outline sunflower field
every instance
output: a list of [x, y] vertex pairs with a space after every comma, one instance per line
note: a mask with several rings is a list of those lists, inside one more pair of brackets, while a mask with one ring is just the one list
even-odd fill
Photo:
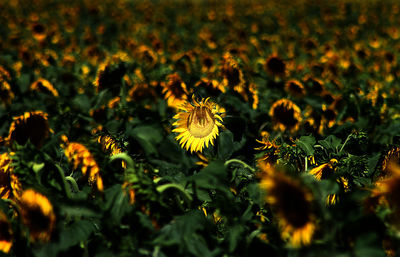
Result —
[[399, 1], [239, 0], [102, 0], [1, 0], [0, 8], [0, 255], [38, 257], [73, 256], [95, 257], [118, 256], [184, 257], [279, 256], [335, 256], [339, 257], [400, 256], [400, 5]]

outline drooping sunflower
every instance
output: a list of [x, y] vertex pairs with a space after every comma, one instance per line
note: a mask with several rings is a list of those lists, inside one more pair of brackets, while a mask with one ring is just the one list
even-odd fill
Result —
[[13, 171], [12, 162], [9, 154], [8, 153], [4, 153], [0, 155], [0, 196], [2, 199], [19, 198], [21, 194], [21, 184], [16, 175]]
[[269, 137], [269, 133], [265, 131], [261, 132], [262, 139], [260, 140], [256, 140], [257, 142], [261, 144], [261, 146], [254, 149], [257, 150], [264, 151], [264, 155], [256, 161], [261, 165], [265, 165], [263, 167], [271, 166], [275, 165], [279, 157], [279, 147], [280, 147], [276, 142], [275, 140], [270, 140]]
[[13, 244], [12, 239], [13, 234], [12, 233], [11, 225], [6, 216], [1, 210], [0, 213], [0, 251], [7, 253], [9, 252]]
[[165, 94], [165, 98], [167, 101], [168, 106], [175, 108], [177, 108], [187, 100], [189, 92], [188, 91], [186, 85], [181, 78], [177, 73], [176, 73], [169, 75], [167, 78], [167, 82], [160, 83], [163, 88], [162, 93], [164, 93]]
[[261, 176], [260, 187], [267, 192], [265, 199], [267, 203], [271, 205], [276, 213], [281, 232], [281, 236], [284, 240], [288, 240], [293, 247], [297, 247], [310, 244], [316, 227], [316, 219], [313, 207], [313, 196], [310, 190], [301, 185], [299, 181], [295, 180], [287, 175], [271, 166], [267, 166], [260, 164]]
[[48, 123], [48, 114], [41, 111], [34, 111], [32, 112], [26, 112], [22, 115], [13, 118], [13, 122], [11, 124], [8, 137], [6, 139], [7, 143], [11, 145], [15, 142], [21, 145], [26, 144], [28, 140], [37, 147], [40, 148], [43, 144], [46, 138], [48, 137], [51, 130]]
[[[122, 149], [121, 148], [113, 137], [108, 135], [101, 135], [97, 137], [97, 142], [101, 144], [102, 146], [103, 151], [111, 152], [111, 156], [115, 155], [116, 154], [122, 153]], [[126, 167], [126, 163], [124, 162], [122, 162], [122, 167], [124, 168]]]
[[290, 94], [296, 97], [300, 98], [305, 96], [306, 92], [304, 86], [300, 81], [296, 80], [290, 80], [286, 82], [285, 86], [285, 90]]
[[202, 152], [203, 146], [208, 147], [210, 142], [212, 146], [214, 140], [219, 134], [219, 127], [223, 127], [223, 117], [225, 110], [209, 100], [209, 98], [203, 99], [199, 102], [195, 100], [194, 95], [192, 98], [193, 103], [187, 102], [180, 107], [177, 114], [173, 118], [177, 120], [173, 125], [177, 127], [171, 131], [179, 134], [175, 139], [179, 141], [180, 145], [188, 151], [195, 152]]
[[98, 165], [90, 151], [83, 145], [79, 143], [75, 142], [68, 142], [64, 152], [69, 161], [73, 163], [73, 169], [77, 169], [80, 165], [83, 176], [88, 176], [89, 184], [92, 185], [95, 183], [98, 191], [103, 191], [103, 181], [100, 175], [100, 170]]
[[298, 130], [302, 119], [300, 108], [296, 104], [290, 100], [286, 99], [281, 99], [273, 103], [269, 113], [274, 123], [274, 129], [282, 131], [288, 131], [292, 133]]
[[30, 87], [30, 90], [34, 91], [47, 92], [51, 93], [54, 97], [58, 97], [59, 96], [58, 92], [51, 83], [47, 80], [43, 78], [39, 78], [39, 79], [32, 83]]
[[[327, 179], [333, 175], [336, 169], [335, 166], [336, 165], [338, 161], [335, 159], [331, 159], [330, 161], [326, 163], [312, 169], [311, 169], [309, 173], [313, 175], [317, 180], [322, 180]], [[326, 203], [330, 205], [335, 204], [337, 200], [337, 196], [334, 194], [332, 194], [327, 196]]]
[[18, 203], [20, 211], [22, 222], [26, 225], [29, 230], [30, 238], [33, 242], [39, 242], [37, 241], [45, 242], [49, 241], [52, 233], [55, 226], [56, 217], [53, 210], [53, 206], [46, 196], [31, 189], [28, 189], [22, 193], [22, 195]]

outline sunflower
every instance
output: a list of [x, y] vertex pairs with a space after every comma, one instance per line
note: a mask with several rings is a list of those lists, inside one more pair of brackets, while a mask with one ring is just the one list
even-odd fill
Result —
[[261, 146], [254, 149], [257, 150], [264, 151], [264, 155], [260, 158], [258, 160], [258, 164], [266, 166], [275, 165], [279, 157], [279, 152], [280, 152], [279, 148], [280, 146], [276, 144], [276, 140], [270, 140], [269, 137], [269, 133], [265, 131], [264, 131], [262, 132], [261, 133], [262, 138], [263, 139], [259, 140], [256, 139], [257, 142], [261, 144]]
[[391, 171], [389, 168], [389, 164], [392, 163], [399, 163], [400, 159], [400, 148], [398, 147], [392, 147], [386, 154], [382, 162], [381, 167], [381, 174], [380, 172], [379, 178], [380, 180], [391, 176]]
[[46, 28], [43, 24], [37, 23], [33, 24], [32, 23], [31, 29], [33, 37], [38, 41], [43, 41], [46, 37]]
[[0, 196], [2, 199], [19, 198], [21, 194], [21, 184], [17, 177], [14, 173], [13, 171], [12, 162], [9, 154], [8, 153], [4, 153], [0, 155]]
[[40, 148], [43, 144], [46, 138], [48, 137], [51, 130], [48, 123], [48, 114], [41, 111], [34, 111], [32, 112], [26, 112], [22, 115], [13, 118], [13, 122], [11, 124], [8, 137], [7, 136], [6, 140], [11, 146], [15, 141], [20, 145], [26, 144], [28, 140], [37, 147]]
[[201, 152], [204, 146], [208, 147], [209, 143], [213, 144], [214, 139], [219, 135], [218, 127], [223, 127], [222, 122], [222, 117], [225, 110], [209, 100], [209, 98], [203, 99], [199, 102], [195, 100], [194, 95], [192, 98], [193, 103], [186, 102], [179, 108], [178, 112], [174, 117], [177, 121], [173, 125], [177, 127], [171, 131], [176, 132], [180, 134], [175, 139], [180, 141], [180, 145], [188, 151], [190, 147], [190, 152]]
[[206, 89], [209, 94], [215, 96], [217, 96], [222, 93], [225, 93], [226, 90], [222, 83], [218, 83], [218, 81], [209, 79], [207, 78], [201, 78], [195, 85], [195, 87], [202, 88]]
[[271, 205], [276, 213], [281, 231], [281, 236], [284, 240], [288, 240], [293, 247], [297, 247], [310, 244], [316, 227], [316, 218], [314, 213], [312, 204], [313, 200], [313, 195], [308, 189], [302, 186], [299, 182], [270, 166], [261, 165], [261, 176], [260, 187], [267, 192], [265, 199], [267, 203]]
[[272, 119], [275, 124], [274, 129], [282, 131], [288, 131], [292, 133], [298, 130], [302, 120], [300, 108], [296, 104], [290, 100], [286, 99], [280, 99], [273, 104], [270, 110], [269, 114], [272, 118]]
[[[333, 175], [336, 169], [336, 165], [338, 161], [335, 159], [331, 159], [329, 162], [321, 165], [312, 169], [309, 173], [314, 176], [317, 180], [322, 180], [327, 179]], [[326, 203], [329, 205], [335, 204], [337, 200], [337, 196], [335, 194], [331, 194], [327, 196]], [[344, 178], [342, 178], [337, 182], [343, 182], [344, 184]]]
[[233, 89], [235, 91], [242, 95], [245, 93], [245, 82], [243, 73], [239, 66], [239, 64], [229, 52], [226, 52], [222, 58], [220, 68], [220, 73], [223, 79], [222, 84], [223, 87], [229, 87]]
[[80, 165], [83, 176], [88, 176], [89, 184], [93, 185], [96, 181], [97, 191], [103, 191], [103, 181], [100, 175], [99, 167], [93, 156], [87, 148], [83, 145], [79, 143], [75, 142], [69, 142], [65, 148], [65, 154], [69, 161], [74, 163], [73, 164], [74, 169], [77, 169]]
[[[122, 153], [122, 149], [118, 146], [118, 144], [114, 138], [108, 135], [101, 135], [97, 137], [97, 142], [101, 144], [103, 151], [106, 151], [111, 152], [111, 156], [115, 155], [116, 154]], [[123, 160], [122, 165], [123, 166], [121, 167], [126, 168], [126, 164]]]
[[290, 80], [286, 82], [285, 86], [285, 90], [290, 94], [296, 97], [300, 97], [298, 98], [304, 97], [306, 93], [305, 89], [303, 85], [300, 81], [296, 80]]
[[1, 210], [0, 213], [0, 251], [7, 253], [9, 252], [12, 246], [12, 232], [11, 225], [6, 216]]
[[267, 58], [267, 59], [265, 62], [265, 70], [270, 74], [274, 76], [283, 76], [286, 72], [286, 65], [284, 61], [279, 57], [275, 54], [274, 54]]
[[166, 94], [165, 95], [165, 99], [167, 99], [167, 102], [168, 106], [172, 107], [177, 108], [182, 104], [184, 104], [188, 97], [189, 92], [188, 91], [186, 85], [182, 80], [180, 76], [176, 73], [175, 73], [168, 76], [167, 79], [168, 82], [164, 83], [166, 82], [161, 83], [161, 84], [163, 88], [162, 93]]
[[31, 90], [34, 91], [46, 92], [46, 91], [50, 93], [55, 97], [58, 97], [59, 95], [57, 91], [54, 87], [48, 80], [41, 78], [39, 78], [39, 79], [32, 83], [30, 87]]
[[22, 221], [29, 229], [30, 237], [33, 242], [41, 241], [42, 242], [46, 242], [50, 240], [55, 224], [56, 218], [54, 213], [52, 204], [50, 202], [47, 197], [31, 189], [28, 189], [22, 193], [19, 203], [19, 207]]
[[112, 56], [112, 57], [107, 58], [107, 60], [101, 63], [98, 68], [96, 78], [93, 83], [95, 87], [97, 92], [107, 89], [111, 92], [114, 97], [118, 95], [120, 91], [121, 82], [126, 72], [126, 67], [122, 64], [125, 59]]

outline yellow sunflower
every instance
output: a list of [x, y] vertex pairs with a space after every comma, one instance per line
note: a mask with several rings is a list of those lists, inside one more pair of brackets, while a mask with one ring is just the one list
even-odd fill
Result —
[[275, 102], [272, 106], [269, 113], [274, 123], [274, 129], [282, 131], [288, 131], [292, 133], [298, 130], [302, 119], [300, 108], [296, 104], [290, 100], [286, 99], [282, 99]]
[[[326, 179], [333, 175], [333, 174], [336, 170], [336, 167], [335, 167], [338, 162], [336, 159], [331, 159], [329, 162], [321, 165], [312, 169], [309, 173], [313, 175], [317, 180], [321, 180]], [[329, 195], [328, 195], [326, 200], [326, 204], [331, 205], [335, 204], [336, 203], [338, 199], [337, 195], [333, 194]], [[343, 186], [346, 191], [348, 188], [347, 180], [342, 177], [336, 181]]]
[[2, 199], [19, 198], [21, 194], [21, 184], [17, 177], [14, 173], [13, 171], [12, 162], [9, 154], [8, 153], [4, 153], [0, 155], [0, 196]]
[[271, 205], [276, 213], [281, 231], [281, 236], [284, 240], [288, 240], [293, 247], [297, 247], [310, 244], [316, 227], [316, 218], [314, 213], [312, 204], [313, 200], [313, 196], [311, 192], [297, 181], [272, 167], [260, 164], [261, 176], [260, 187], [267, 192], [265, 199], [267, 203]]
[[32, 112], [26, 112], [22, 115], [13, 118], [13, 122], [11, 124], [8, 137], [7, 136], [6, 141], [11, 145], [15, 142], [21, 145], [26, 144], [28, 140], [37, 147], [40, 148], [43, 144], [45, 140], [48, 136], [51, 130], [48, 123], [48, 114], [41, 111], [34, 111]]
[[[97, 142], [101, 144], [103, 151], [107, 151], [110, 152], [111, 156], [117, 154], [122, 153], [122, 149], [120, 148], [118, 144], [114, 138], [108, 135], [101, 135], [97, 137]], [[122, 167], [125, 168], [126, 168], [126, 164], [123, 160], [122, 162]]]
[[52, 232], [54, 228], [56, 219], [53, 209], [53, 207], [47, 197], [31, 189], [27, 189], [29, 190], [24, 191], [21, 197], [19, 202], [19, 206], [22, 222], [28, 227], [30, 235], [31, 240], [35, 242], [39, 241], [46, 242], [50, 240]]
[[103, 181], [100, 175], [100, 170], [98, 165], [93, 156], [87, 148], [83, 145], [79, 143], [75, 142], [69, 142], [65, 148], [65, 154], [69, 161], [74, 163], [73, 164], [74, 169], [77, 169], [80, 165], [83, 176], [88, 176], [89, 184], [92, 185], [96, 182], [97, 190], [99, 191], [103, 191]]
[[0, 251], [7, 253], [9, 252], [12, 246], [12, 234], [11, 225], [8, 220], [5, 214], [1, 211], [0, 212]]
[[214, 139], [219, 135], [218, 127], [223, 127], [222, 123], [223, 121], [222, 117], [225, 112], [223, 108], [212, 102], [208, 98], [199, 102], [195, 100], [194, 95], [192, 98], [193, 103], [187, 102], [180, 107], [177, 114], [173, 118], [177, 120], [173, 125], [177, 127], [171, 131], [179, 134], [175, 139], [180, 141], [180, 145], [188, 151], [190, 147], [191, 152], [201, 152], [204, 146], [208, 147], [210, 142], [213, 146]]
[[46, 91], [51, 93], [54, 97], [58, 97], [59, 95], [57, 91], [54, 87], [48, 80], [41, 78], [39, 78], [39, 79], [32, 83], [30, 87], [31, 90], [34, 91], [46, 92]]
[[162, 82], [161, 85], [163, 88], [162, 93], [166, 94], [165, 95], [165, 98], [167, 101], [168, 106], [175, 108], [177, 108], [181, 105], [188, 99], [188, 95], [189, 93], [187, 89], [186, 85], [181, 78], [177, 73], [176, 73], [169, 75], [167, 78], [167, 82]]

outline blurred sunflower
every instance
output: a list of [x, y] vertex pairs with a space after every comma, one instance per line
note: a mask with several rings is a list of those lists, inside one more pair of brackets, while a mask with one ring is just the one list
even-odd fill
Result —
[[395, 163], [399, 164], [400, 160], [400, 147], [392, 147], [386, 154], [383, 159], [381, 165], [381, 171], [378, 178], [380, 180], [390, 177], [392, 175], [391, 173], [391, 169], [389, 169], [389, 164], [391, 163]]
[[[71, 143], [65, 142], [68, 144], [65, 148], [65, 154], [69, 161], [74, 163], [72, 168], [77, 169], [80, 165], [83, 176], [88, 176], [89, 184], [92, 185], [96, 182], [97, 190], [101, 192], [103, 191], [103, 181], [100, 175], [99, 167], [93, 156], [87, 148], [83, 145], [79, 143], [75, 142], [69, 142]], [[64, 141], [68, 141], [65, 138]]]
[[273, 103], [269, 113], [274, 123], [274, 129], [282, 131], [288, 131], [292, 133], [298, 131], [302, 118], [300, 109], [295, 103], [290, 100], [286, 99], [281, 99]]
[[43, 144], [46, 138], [48, 137], [51, 130], [48, 123], [48, 114], [41, 111], [34, 111], [32, 112], [26, 112], [20, 116], [14, 117], [9, 130], [9, 134], [6, 140], [9, 145], [13, 145], [14, 142], [17, 142], [20, 146], [26, 144], [28, 140], [37, 147], [40, 148]]
[[48, 80], [41, 78], [39, 78], [39, 79], [32, 83], [29, 90], [43, 92], [47, 92], [51, 93], [54, 97], [58, 97], [59, 95], [57, 91], [54, 87]]
[[270, 166], [261, 165], [261, 176], [260, 187], [267, 192], [265, 199], [267, 203], [271, 205], [275, 211], [276, 211], [281, 231], [281, 235], [284, 240], [288, 240], [293, 247], [297, 247], [310, 244], [316, 227], [316, 218], [312, 207], [313, 197], [312, 193], [306, 188], [299, 183], [299, 182]]
[[177, 127], [171, 131], [179, 134], [175, 139], [180, 141], [180, 145], [188, 151], [190, 147], [190, 152], [201, 152], [204, 146], [208, 147], [209, 143], [213, 144], [214, 139], [219, 135], [218, 127], [223, 127], [222, 123], [225, 110], [209, 100], [209, 98], [203, 99], [199, 102], [195, 100], [194, 95], [192, 98], [193, 103], [187, 102], [180, 107], [177, 114], [173, 118], [177, 120], [173, 125]]
[[394, 223], [397, 229], [400, 229], [400, 201], [399, 197], [400, 191], [400, 167], [394, 163], [390, 163], [388, 167], [389, 171], [391, 175], [385, 179], [379, 180], [375, 183], [375, 187], [372, 191], [370, 198], [373, 199], [377, 199], [378, 203], [388, 206], [391, 210], [393, 214], [389, 216]]
[[285, 86], [285, 90], [290, 94], [293, 96], [300, 98], [305, 96], [306, 92], [304, 87], [302, 83], [300, 81], [296, 80], [290, 80], [286, 82]]
[[168, 106], [175, 108], [177, 108], [181, 105], [184, 104], [188, 97], [189, 92], [188, 91], [186, 85], [181, 78], [177, 73], [176, 73], [169, 75], [167, 78], [167, 82], [162, 82], [161, 85], [163, 88], [162, 93], [166, 94], [165, 95], [165, 98], [167, 101]]
[[17, 176], [14, 174], [12, 165], [12, 161], [10, 157], [10, 154], [6, 153], [4, 153], [0, 155], [0, 196], [2, 199], [19, 198], [22, 192], [21, 187], [22, 187], [20, 181], [19, 181]]
[[218, 83], [218, 81], [209, 79], [207, 78], [203, 78], [196, 82], [195, 87], [202, 88], [206, 89], [209, 94], [213, 96], [217, 96], [222, 93], [225, 93], [226, 90], [222, 83]]
[[286, 71], [286, 65], [284, 61], [279, 57], [275, 54], [269, 56], [265, 62], [265, 70], [270, 74], [277, 77], [285, 75]]
[[125, 59], [112, 56], [112, 57], [107, 58], [107, 60], [101, 63], [98, 68], [96, 78], [93, 83], [95, 87], [97, 92], [107, 89], [111, 92], [114, 97], [118, 95], [120, 91], [120, 87], [124, 76], [126, 72], [126, 69], [123, 63]]
[[13, 236], [12, 232], [11, 225], [6, 216], [1, 210], [0, 213], [0, 251], [1, 251], [7, 254], [10, 250], [12, 246], [13, 242], [12, 241]]
[[32, 23], [31, 29], [33, 37], [38, 41], [42, 41], [47, 37], [46, 32], [46, 28], [43, 24], [39, 23], [34, 23], [33, 25]]
[[245, 87], [245, 82], [243, 73], [239, 66], [239, 64], [229, 52], [226, 52], [222, 58], [220, 66], [220, 73], [223, 79], [221, 83], [223, 87], [229, 87], [231, 88], [240, 94], [243, 95], [245, 90], [244, 85]]
[[56, 218], [54, 213], [52, 204], [50, 202], [47, 197], [31, 189], [28, 189], [22, 193], [22, 195], [18, 203], [22, 221], [29, 229], [30, 239], [34, 242], [40, 241], [45, 242], [49, 241], [55, 225]]

